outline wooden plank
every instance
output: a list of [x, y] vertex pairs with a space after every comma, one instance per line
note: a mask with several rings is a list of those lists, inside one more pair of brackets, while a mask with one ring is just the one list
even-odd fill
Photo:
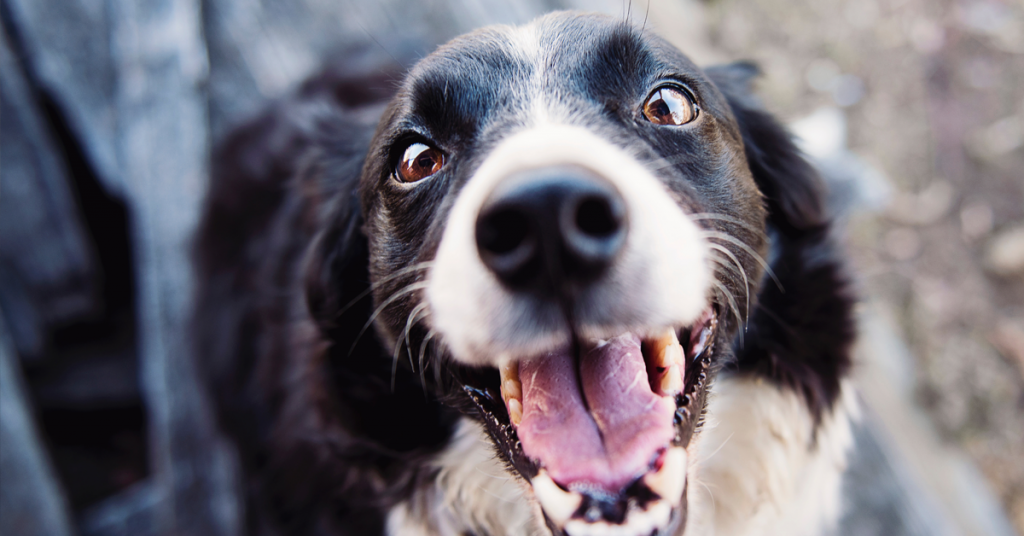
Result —
[[73, 532], [66, 501], [56, 479], [37, 430], [26, 398], [18, 360], [5, 325], [0, 318], [0, 473], [3, 477], [0, 481], [0, 534], [24, 536], [72, 536]]
[[206, 187], [209, 138], [204, 85], [207, 74], [206, 51], [200, 25], [199, 0], [115, 0], [111, 5], [115, 67], [120, 81], [115, 99], [119, 121], [118, 144], [122, 172], [135, 210], [136, 260], [139, 277], [139, 310], [143, 380], [150, 418], [152, 463], [160, 507], [155, 517], [159, 534], [228, 535], [237, 534], [239, 519], [230, 451], [219, 440], [212, 421], [212, 412], [193, 369], [188, 324], [194, 284], [188, 250]]
[[123, 183], [116, 144], [119, 118], [111, 98], [119, 81], [112, 62], [108, 2], [91, 0], [5, 0], [3, 5], [8, 26], [17, 30], [13, 36], [23, 52], [33, 78], [50, 93], [69, 122], [69, 126], [85, 149], [92, 164], [108, 190], [113, 193], [122, 193]]
[[133, 210], [139, 292], [138, 303], [143, 381], [150, 420], [153, 469], [153, 527], [156, 534], [230, 535], [237, 532], [238, 518], [231, 453], [217, 438], [206, 403], [191, 366], [187, 328], [191, 294], [191, 268], [188, 257], [188, 245], [205, 189], [208, 142], [205, 92], [206, 52], [200, 25], [201, 7], [198, 0], [168, 1], [9, 0], [4, 5], [8, 28], [13, 28], [34, 81], [54, 99], [108, 190], [126, 197]]
[[98, 311], [97, 264], [70, 189], [69, 175], [43, 113], [36, 104], [31, 87], [5, 33], [0, 33], [0, 136], [0, 262], [0, 302], [5, 312], [11, 335], [22, 359], [39, 357], [46, 349], [45, 331], [47, 323], [63, 322]]

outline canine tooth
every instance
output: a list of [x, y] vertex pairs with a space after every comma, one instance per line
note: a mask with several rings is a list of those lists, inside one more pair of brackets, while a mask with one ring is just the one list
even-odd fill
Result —
[[681, 500], [686, 481], [687, 452], [683, 447], [672, 447], [666, 451], [661, 468], [657, 471], [644, 476], [644, 483], [653, 491], [673, 505], [678, 505]]
[[682, 348], [674, 330], [669, 327], [663, 334], [653, 341], [651, 349], [651, 355], [653, 363], [656, 367], [667, 368], [674, 363], [682, 363]]
[[548, 517], [559, 526], [563, 526], [577, 509], [582, 501], [582, 496], [577, 493], [564, 491], [552, 480], [545, 471], [541, 470], [531, 481], [535, 496]]
[[519, 370], [518, 362], [514, 361], [510, 361], [500, 365], [499, 370], [502, 381], [509, 380], [519, 381]]
[[692, 351], [694, 360], [695, 359], [700, 356], [704, 350], [707, 342], [710, 335], [711, 329], [710, 327], [704, 327], [699, 334], [697, 341], [693, 345]]
[[518, 426], [521, 422], [523, 410], [522, 404], [519, 399], [513, 398], [508, 399], [508, 409], [510, 420], [512, 424]]
[[683, 388], [683, 384], [682, 373], [678, 364], [672, 364], [665, 372], [660, 380], [659, 391], [662, 396], [673, 396], [681, 392]]
[[522, 399], [521, 383], [507, 378], [502, 384], [502, 388], [503, 396], [506, 400], [511, 399]]
[[648, 507], [647, 511], [651, 524], [655, 527], [664, 527], [669, 523], [671, 516], [671, 506], [665, 501], [658, 501]]
[[522, 394], [521, 383], [519, 379], [518, 363], [513, 361], [502, 364], [499, 368], [501, 383], [501, 389], [503, 400], [507, 403], [511, 398], [522, 399]]
[[684, 350], [678, 340], [673, 338], [674, 343], [666, 348], [664, 357], [662, 359], [664, 363], [680, 365], [683, 364], [684, 358]]

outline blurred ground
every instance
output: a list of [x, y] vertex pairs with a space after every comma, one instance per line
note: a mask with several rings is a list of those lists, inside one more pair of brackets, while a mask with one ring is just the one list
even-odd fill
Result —
[[767, 107], [793, 121], [824, 107], [840, 108], [848, 123], [848, 147], [888, 179], [867, 200], [880, 201], [878, 214], [855, 214], [847, 226], [849, 248], [863, 293], [894, 321], [896, 329], [908, 344], [916, 366], [916, 401], [928, 411], [943, 439], [961, 446], [978, 465], [1006, 509], [1018, 532], [1024, 534], [1024, 235], [1024, 68], [1024, 6], [1021, 2], [924, 0], [715, 0], [705, 5], [709, 39], [722, 58], [751, 58], [766, 72], [760, 87]]

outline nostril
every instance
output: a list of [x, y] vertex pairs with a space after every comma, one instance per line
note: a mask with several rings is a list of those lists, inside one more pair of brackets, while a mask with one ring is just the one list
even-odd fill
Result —
[[484, 211], [477, 223], [476, 232], [476, 241], [481, 260], [501, 281], [509, 285], [523, 285], [535, 275], [538, 269], [538, 248], [535, 225], [530, 220], [530, 212], [517, 203], [505, 202]]
[[576, 227], [585, 234], [595, 238], [603, 238], [613, 234], [621, 227], [621, 216], [617, 213], [606, 198], [597, 196], [588, 196], [581, 201], [576, 209], [575, 221]]
[[595, 182], [579, 184], [576, 190], [565, 205], [560, 219], [563, 269], [574, 274], [577, 279], [594, 278], [611, 265], [625, 241], [626, 233], [626, 210], [622, 198], [609, 186]]
[[480, 248], [492, 254], [501, 255], [509, 253], [517, 249], [527, 239], [528, 231], [528, 222], [526, 216], [519, 211], [506, 209], [494, 212], [486, 217], [478, 229], [477, 234], [478, 244]]

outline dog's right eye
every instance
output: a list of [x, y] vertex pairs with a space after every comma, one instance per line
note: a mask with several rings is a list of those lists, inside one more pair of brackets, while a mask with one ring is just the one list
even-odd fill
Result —
[[435, 174], [444, 166], [444, 153], [436, 148], [417, 142], [410, 145], [406, 148], [397, 167], [397, 175], [400, 180], [407, 183], [417, 182]]

